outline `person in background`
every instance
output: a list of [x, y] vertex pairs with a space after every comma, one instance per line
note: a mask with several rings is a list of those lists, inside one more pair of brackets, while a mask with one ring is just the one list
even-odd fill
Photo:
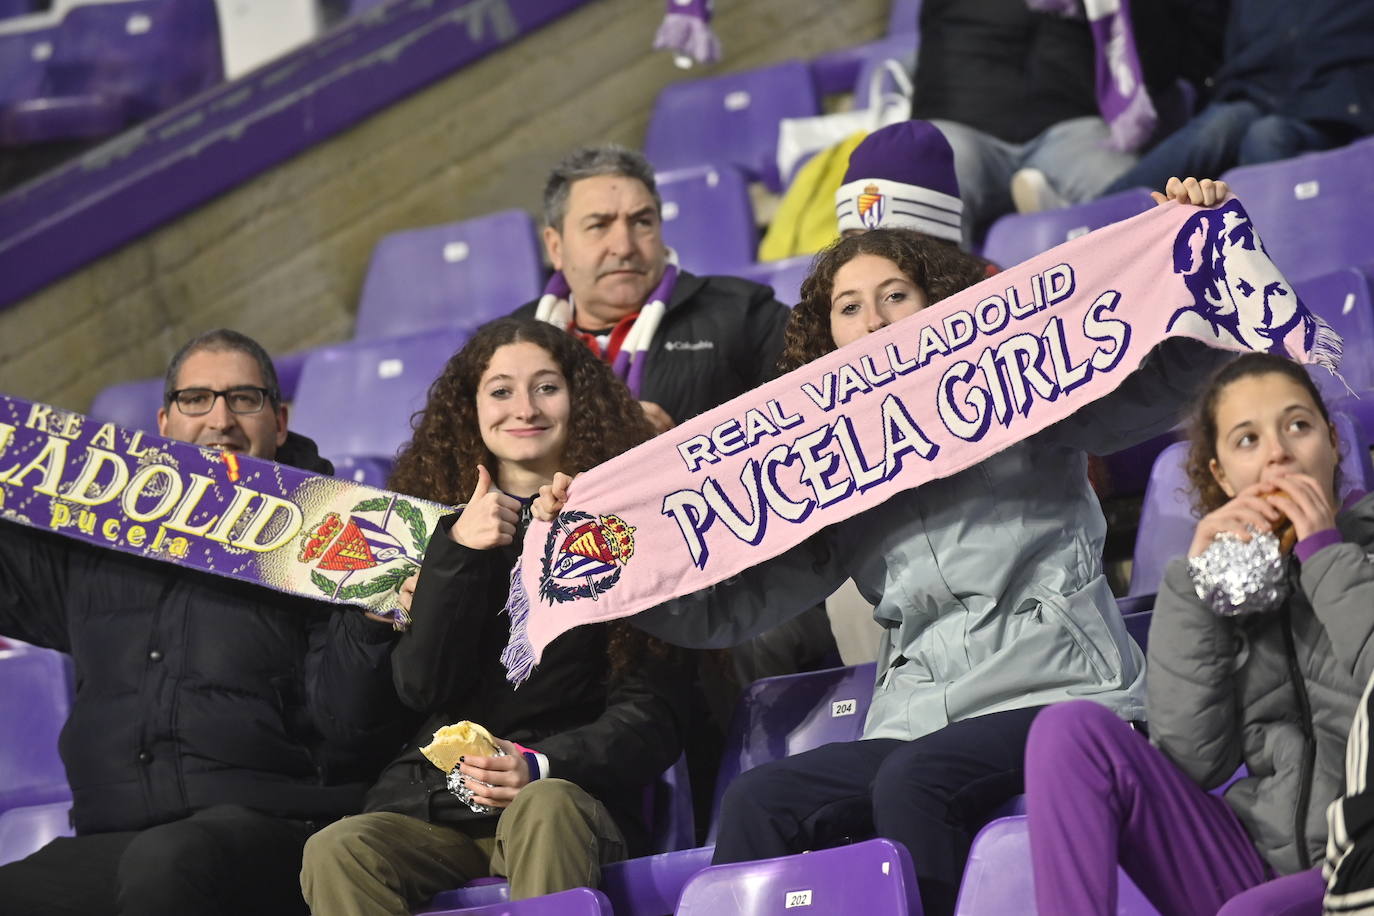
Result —
[[[313, 911], [324, 916], [407, 915], [438, 892], [491, 873], [509, 877], [513, 900], [598, 883], [601, 864], [651, 852], [644, 816], [644, 790], [682, 754], [689, 668], [684, 653], [652, 640], [623, 622], [579, 627], [551, 644], [542, 664], [518, 691], [506, 679], [501, 656], [510, 636], [510, 619], [503, 611], [526, 528], [530, 498], [560, 470], [579, 473], [650, 438], [649, 422], [623, 386], [579, 341], [545, 323], [509, 318], [487, 324], [453, 357], [433, 386], [410, 445], [401, 453], [389, 485], [395, 490], [462, 507], [438, 523], [419, 575], [406, 585], [413, 622], [394, 652], [395, 688], [424, 724], [367, 795], [367, 813], [342, 820], [313, 836], [306, 848], [300, 883]], [[419, 752], [437, 729], [467, 719], [496, 735], [502, 756], [466, 757], [458, 767], [478, 812], [448, 790], [445, 774]]]
[[[353, 608], [333, 605], [0, 522], [0, 634], [73, 654], [77, 693], [60, 745], [71, 789], [75, 838], [58, 838], [27, 858], [0, 867], [0, 905], [7, 913], [172, 915], [304, 914], [297, 878], [304, 842], [319, 827], [361, 809], [364, 792], [403, 735], [391, 671], [392, 627]], [[289, 431], [273, 363], [261, 346], [239, 332], [220, 328], [195, 337], [179, 350], [168, 367], [158, 430], [164, 437], [289, 464], [325, 475], [333, 471], [310, 440]]]
[[1210, 84], [1210, 101], [1198, 113], [1111, 181], [1104, 194], [1136, 187], [1153, 187], [1171, 174], [1219, 174], [1235, 166], [1277, 161], [1309, 151], [1331, 149], [1374, 132], [1374, 3], [1369, 0], [1315, 0], [1296, 4], [1287, 0], [1231, 0], [1222, 43], [1222, 62]]
[[[662, 205], [651, 166], [641, 154], [615, 145], [575, 149], [550, 172], [545, 188], [543, 241], [556, 272], [544, 297], [516, 309], [515, 317], [535, 317], [570, 333], [601, 358], [628, 387], [658, 433], [755, 388], [769, 378], [781, 346], [789, 309], [775, 300], [771, 288], [730, 276], [697, 276], [675, 265], [663, 237]], [[839, 658], [823, 605], [729, 653], [702, 656], [689, 750], [694, 796], [706, 814], [727, 724], [741, 687], [758, 678], [810, 670], [836, 663]]]
[[[1097, 198], [1111, 181], [1136, 162], [1136, 152], [1115, 148], [1093, 89], [1099, 50], [1086, 20], [1039, 11], [1046, 3], [1023, 0], [924, 0], [920, 13], [920, 44], [911, 117], [932, 121], [945, 135], [953, 148], [965, 210], [965, 241], [970, 247], [998, 217], [1017, 208], [1023, 212], [1085, 202]], [[1129, 4], [1130, 19], [1144, 84], [1166, 122], [1166, 104], [1179, 78], [1198, 83], [1210, 71], [1220, 45], [1220, 0], [1153, 0]], [[1205, 169], [1168, 171], [1145, 187], [1160, 188], [1170, 175], [1219, 174]]]
[[[1039, 709], [1080, 696], [1127, 720], [1143, 715], [1144, 659], [1128, 635], [1100, 564], [1105, 522], [1086, 475], [1086, 448], [1121, 447], [1170, 427], [1207, 370], [1226, 355], [1189, 338], [1163, 344], [1111, 395], [960, 473], [910, 489], [724, 582], [629, 618], [644, 630], [673, 643], [702, 648], [729, 645], [802, 610], [853, 577], [882, 628], [875, 689], [861, 741], [833, 743], [747, 771], [732, 783], [723, 796], [714, 863], [779, 857], [875, 834], [899, 841], [911, 852], [925, 912], [939, 916], [952, 912], [972, 836], [996, 807], [1021, 791], [1026, 735]], [[791, 319], [780, 370], [792, 371], [978, 283], [984, 265], [955, 248], [906, 229], [880, 229], [838, 241], [818, 257]], [[1166, 197], [1211, 206], [1227, 196], [1224, 183], [1172, 181]], [[554, 517], [566, 495], [555, 485], [542, 492], [534, 510], [541, 519]]]
[[[1221, 368], [1199, 398], [1187, 468], [1199, 521], [1187, 554], [1169, 564], [1155, 602], [1148, 643], [1148, 736], [1092, 703], [1068, 702], [1043, 711], [1032, 727], [1026, 753], [1026, 794], [1036, 905], [1044, 913], [1111, 913], [1116, 911], [1118, 863], [1163, 914], [1318, 913], [1324, 885], [1318, 868], [1326, 838], [1325, 811], [1341, 790], [1346, 738], [1366, 681], [1374, 671], [1374, 563], [1374, 499], [1358, 491], [1340, 500], [1338, 435], [1320, 395], [1304, 368], [1280, 355], [1248, 352]], [[1208, 567], [1191, 567], [1221, 535], [1248, 541], [1287, 522], [1298, 540], [1284, 561], [1288, 593], [1272, 608], [1239, 613], [1203, 600], [1195, 581]], [[1345, 839], [1339, 826], [1332, 833], [1333, 850], [1340, 850]]]

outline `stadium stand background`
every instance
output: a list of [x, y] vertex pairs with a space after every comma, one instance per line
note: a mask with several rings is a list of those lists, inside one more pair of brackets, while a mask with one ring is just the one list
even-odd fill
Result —
[[[567, 150], [581, 143], [612, 141], [640, 147], [654, 99], [664, 85], [845, 48], [880, 36], [888, 23], [889, 0], [753, 0], [720, 4], [713, 24], [726, 49], [720, 65], [679, 71], [668, 54], [649, 49], [663, 6], [647, 0], [597, 0], [419, 92], [0, 311], [0, 390], [83, 411], [106, 385], [159, 374], [178, 342], [207, 327], [229, 325], [255, 336], [277, 355], [349, 338], [368, 260], [375, 243], [388, 232], [473, 217], [515, 206], [536, 212], [544, 174]], [[366, 15], [412, 6], [411, 0], [400, 0]]]

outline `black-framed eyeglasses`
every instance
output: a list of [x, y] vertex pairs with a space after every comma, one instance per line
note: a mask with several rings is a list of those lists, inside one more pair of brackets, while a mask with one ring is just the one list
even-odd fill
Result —
[[229, 410], [235, 415], [244, 415], [255, 414], [262, 410], [271, 393], [269, 389], [256, 386], [238, 386], [229, 389], [217, 390], [206, 388], [188, 388], [173, 390], [168, 395], [169, 402], [174, 403], [183, 414], [189, 416], [200, 416], [208, 414], [213, 408], [217, 398], [223, 397]]

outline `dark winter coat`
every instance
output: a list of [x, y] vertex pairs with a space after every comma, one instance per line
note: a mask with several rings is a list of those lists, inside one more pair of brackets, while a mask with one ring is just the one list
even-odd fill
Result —
[[631, 854], [647, 853], [643, 790], [681, 755], [689, 667], [679, 653], [664, 658], [638, 657], [620, 677], [610, 678], [606, 647], [610, 624], [585, 625], [565, 633], [548, 646], [530, 678], [516, 689], [507, 681], [500, 657], [509, 637], [509, 619], [503, 611], [519, 546], [476, 551], [457, 544], [446, 534], [457, 515], [442, 519], [431, 540], [412, 606], [413, 627], [398, 641], [394, 656], [396, 689], [404, 703], [427, 718], [412, 743], [387, 769], [368, 796], [367, 809], [391, 811], [438, 823], [480, 818], [447, 791], [444, 774], [418, 752], [438, 728], [464, 720], [476, 721], [497, 737], [516, 742], [546, 756], [551, 776], [571, 781], [604, 803], [624, 833]]
[[[389, 658], [394, 635], [388, 626], [368, 620], [358, 609], [329, 605], [190, 569], [120, 553], [7, 522], [0, 522], [0, 634], [73, 654], [77, 696], [59, 743], [73, 795], [73, 819], [78, 833], [139, 830], [182, 818], [209, 806], [233, 803], [272, 815], [326, 822], [360, 809], [365, 788], [400, 740]], [[290, 451], [309, 470], [326, 469], [309, 441], [293, 436]]]
[[1363, 0], [1234, 0], [1227, 20], [1223, 64], [1215, 79], [1214, 98], [1220, 102], [1247, 98], [1269, 112], [1345, 130], [1350, 138], [1374, 133], [1374, 4]]

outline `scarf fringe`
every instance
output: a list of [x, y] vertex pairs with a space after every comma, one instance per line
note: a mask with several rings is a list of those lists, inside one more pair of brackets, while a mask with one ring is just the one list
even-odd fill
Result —
[[524, 588], [520, 564], [518, 560], [511, 572], [509, 594], [504, 610], [510, 617], [510, 635], [508, 643], [501, 656], [501, 661], [506, 670], [506, 679], [517, 687], [529, 677], [535, 665], [534, 651], [528, 635], [528, 623], [530, 612], [530, 600]]
[[657, 30], [653, 44], [654, 50], [670, 50], [676, 53], [679, 66], [688, 67], [693, 63], [706, 64], [719, 60], [722, 54], [721, 43], [706, 21], [694, 15], [674, 13], [668, 13]]
[[1327, 369], [1337, 375], [1343, 356], [1343, 341], [1339, 334], [1325, 321], [1313, 315], [1316, 325], [1313, 343], [1308, 358], [1310, 363]]

